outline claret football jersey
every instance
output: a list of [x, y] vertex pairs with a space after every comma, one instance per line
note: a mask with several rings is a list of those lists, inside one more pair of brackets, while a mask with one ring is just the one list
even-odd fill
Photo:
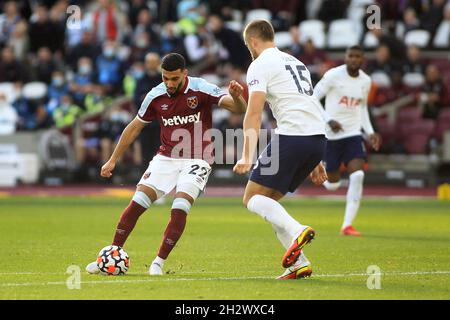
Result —
[[140, 121], [147, 123], [158, 120], [161, 130], [160, 138], [162, 142], [158, 153], [165, 156], [173, 158], [202, 159], [212, 163], [213, 157], [213, 153], [212, 142], [209, 130], [212, 128], [212, 105], [218, 105], [226, 93], [214, 84], [209, 83], [204, 79], [193, 77], [187, 77], [184, 87], [180, 89], [178, 93], [172, 96], [168, 94], [164, 82], [153, 88], [146, 96], [138, 112], [137, 116]]

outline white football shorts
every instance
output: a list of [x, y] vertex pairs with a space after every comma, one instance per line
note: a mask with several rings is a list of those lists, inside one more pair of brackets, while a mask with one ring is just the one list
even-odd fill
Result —
[[148, 186], [156, 191], [158, 199], [171, 192], [176, 186], [176, 192], [183, 192], [188, 194], [195, 200], [205, 189], [211, 170], [211, 166], [205, 161], [201, 159], [177, 159], [168, 157], [161, 155], [156, 155], [149, 164], [149, 166], [141, 178], [138, 184]]

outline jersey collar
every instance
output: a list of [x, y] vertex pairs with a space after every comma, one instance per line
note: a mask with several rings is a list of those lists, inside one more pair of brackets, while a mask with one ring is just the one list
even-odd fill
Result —
[[185, 94], [188, 92], [189, 88], [189, 78], [190, 77], [186, 76], [185, 84], [184, 85], [177, 94], [174, 95], [170, 95], [166, 90], [166, 94], [171, 98], [176, 96], [180, 94], [181, 94], [182, 91], [184, 95]]

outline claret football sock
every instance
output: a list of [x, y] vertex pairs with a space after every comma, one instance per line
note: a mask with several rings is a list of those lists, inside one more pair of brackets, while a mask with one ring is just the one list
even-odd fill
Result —
[[351, 225], [357, 214], [362, 196], [363, 189], [364, 171], [358, 170], [349, 175], [349, 185], [346, 198], [346, 205], [344, 221], [342, 228], [343, 229]]
[[129, 235], [134, 228], [139, 218], [146, 210], [145, 208], [133, 200], [132, 200], [129, 205], [124, 211], [117, 226], [112, 245], [123, 247]]
[[174, 247], [181, 236], [185, 228], [186, 223], [187, 213], [180, 209], [172, 209], [171, 214], [171, 218], [168, 224], [164, 233], [163, 239], [157, 256], [163, 259], [166, 259]]

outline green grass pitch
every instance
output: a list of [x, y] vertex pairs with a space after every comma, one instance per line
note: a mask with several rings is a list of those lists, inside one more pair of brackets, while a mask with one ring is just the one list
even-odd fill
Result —
[[[315, 240], [304, 249], [313, 266], [313, 276], [307, 279], [288, 281], [274, 280], [282, 273], [281, 258], [284, 252], [268, 223], [243, 208], [239, 199], [199, 199], [191, 211], [185, 233], [166, 263], [165, 270], [167, 274], [162, 277], [147, 276], [148, 265], [157, 252], [169, 215], [170, 205], [154, 206], [142, 216], [124, 248], [130, 256], [131, 266], [127, 275], [117, 277], [85, 274], [84, 266], [95, 259], [98, 251], [110, 243], [118, 218], [128, 201], [124, 199], [59, 197], [55, 198], [39, 198], [19, 197], [0, 199], [0, 238], [2, 245], [2, 265], [0, 269], [0, 299], [245, 299], [450, 299], [450, 203], [430, 200], [401, 200], [364, 199], [355, 226], [365, 234], [362, 238], [341, 237], [338, 233], [343, 217], [344, 201], [290, 198], [282, 201], [288, 211], [301, 222], [315, 228], [317, 235]], [[66, 271], [70, 265], [80, 266], [81, 270], [81, 289], [68, 289], [66, 282], [69, 276]], [[377, 265], [381, 271], [381, 289], [368, 290], [367, 267]]]

